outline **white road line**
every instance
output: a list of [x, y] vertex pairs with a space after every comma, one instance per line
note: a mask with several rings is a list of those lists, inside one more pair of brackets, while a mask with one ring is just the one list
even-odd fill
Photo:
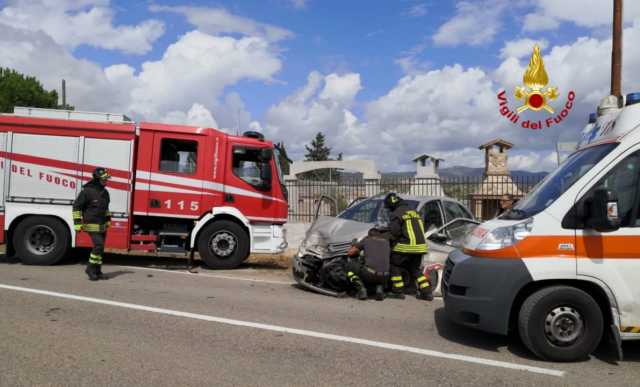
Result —
[[206, 277], [224, 279], [244, 281], [262, 283], [284, 285], [294, 285], [296, 282], [277, 281], [265, 280], [249, 278], [220, 275], [213, 274], [199, 273], [191, 273], [185, 270], [172, 270], [152, 268], [137, 266], [110, 265], [110, 266], [115, 267], [119, 267], [131, 269], [137, 269], [162, 272], [173, 274], [180, 274], [199, 277]]
[[378, 348], [399, 351], [433, 357], [454, 360], [486, 366], [490, 366], [560, 377], [564, 377], [565, 371], [549, 369], [507, 362], [431, 350], [389, 343], [313, 331], [285, 327], [281, 326], [224, 318], [141, 305], [62, 293], [36, 289], [0, 284], [0, 288], [10, 290], [92, 303], [112, 306], [161, 314], [236, 326], [290, 334], [347, 343], [358, 344]]

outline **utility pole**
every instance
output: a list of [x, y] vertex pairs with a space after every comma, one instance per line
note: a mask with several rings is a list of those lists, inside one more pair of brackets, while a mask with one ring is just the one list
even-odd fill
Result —
[[66, 83], [65, 79], [62, 79], [62, 109], [67, 109], [66, 98]]
[[619, 105], [622, 101], [621, 83], [622, 71], [622, 51], [623, 19], [623, 0], [613, 0], [614, 4], [613, 17], [612, 57], [611, 80], [611, 95], [617, 96]]

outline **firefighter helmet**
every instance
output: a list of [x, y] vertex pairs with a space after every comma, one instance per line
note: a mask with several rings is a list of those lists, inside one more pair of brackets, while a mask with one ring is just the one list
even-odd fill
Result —
[[95, 179], [105, 180], [110, 178], [111, 176], [109, 172], [106, 168], [100, 167], [96, 167], [91, 176]]
[[395, 192], [390, 192], [392, 193], [387, 194], [384, 199], [384, 204], [385, 208], [391, 209], [395, 209], [398, 205], [400, 203], [401, 199]]

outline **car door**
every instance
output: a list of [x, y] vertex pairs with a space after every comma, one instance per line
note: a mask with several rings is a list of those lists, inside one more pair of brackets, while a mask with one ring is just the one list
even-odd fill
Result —
[[627, 154], [590, 188], [580, 201], [587, 202], [595, 190], [601, 188], [616, 192], [618, 197], [618, 216], [620, 220], [620, 227], [617, 231], [601, 233], [579, 224], [576, 231], [577, 273], [579, 277], [587, 277], [611, 289], [618, 303], [622, 330], [640, 328], [640, 286], [638, 282], [640, 270], [640, 216], [639, 212], [640, 194], [640, 150]]
[[[427, 236], [432, 235], [444, 225], [444, 217], [440, 200], [432, 200], [425, 203], [421, 209], [420, 213], [423, 219], [425, 231]], [[450, 250], [443, 241], [442, 239], [427, 237], [428, 249], [428, 255], [424, 258], [428, 261], [433, 262], [443, 262]]]

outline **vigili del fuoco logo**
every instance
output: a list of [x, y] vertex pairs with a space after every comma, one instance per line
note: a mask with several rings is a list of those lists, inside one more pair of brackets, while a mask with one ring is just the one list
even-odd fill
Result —
[[[568, 91], [567, 99], [562, 109], [557, 113], [550, 103], [558, 98], [559, 94], [557, 87], [547, 87], [549, 80], [540, 51], [539, 45], [535, 44], [529, 64], [524, 74], [523, 79], [524, 86], [516, 86], [514, 94], [515, 98], [524, 103], [513, 111], [509, 106], [506, 91], [503, 89], [498, 92], [497, 96], [499, 104], [499, 113], [514, 124], [520, 123], [521, 127], [526, 129], [539, 130], [559, 124], [567, 117], [573, 107], [573, 103], [575, 99], [575, 91]], [[543, 111], [552, 116], [543, 119], [531, 119], [521, 120], [520, 114], [528, 110], [535, 112]]]

